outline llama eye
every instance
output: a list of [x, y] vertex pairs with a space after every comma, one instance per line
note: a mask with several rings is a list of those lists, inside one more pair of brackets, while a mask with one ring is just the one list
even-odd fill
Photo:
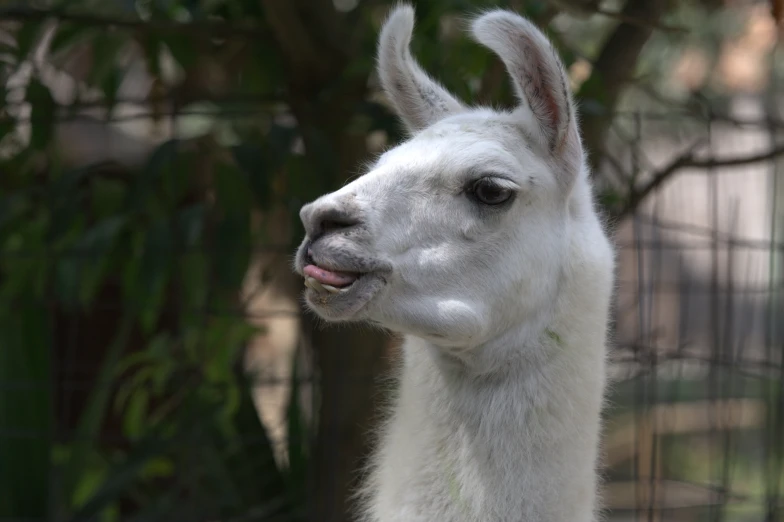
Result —
[[481, 203], [493, 206], [502, 204], [509, 200], [513, 194], [512, 189], [502, 186], [488, 178], [482, 178], [473, 183], [470, 190], [470, 194]]

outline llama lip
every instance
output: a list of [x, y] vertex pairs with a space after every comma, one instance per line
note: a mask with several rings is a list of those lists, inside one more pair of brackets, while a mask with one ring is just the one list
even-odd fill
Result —
[[343, 293], [347, 292], [352, 285], [344, 288], [339, 288], [326, 284], [322, 284], [317, 280], [311, 277], [305, 277], [305, 286], [312, 289], [321, 294], [325, 293], [329, 293], [334, 294]]
[[320, 265], [315, 261], [313, 252], [311, 248], [305, 249], [305, 256], [301, 273], [305, 280], [305, 285], [309, 288], [319, 293], [324, 294], [328, 293], [333, 294], [346, 293], [362, 275], [353, 271], [335, 269]]
[[294, 270], [304, 278], [305, 289], [304, 298], [309, 308], [328, 321], [343, 321], [362, 317], [367, 311], [367, 306], [374, 297], [386, 284], [386, 276], [393, 270], [389, 263], [368, 253], [363, 246], [334, 237], [321, 240], [314, 245], [311, 240], [306, 239], [297, 251]]
[[303, 273], [306, 277], [306, 281], [310, 279], [314, 280], [323, 286], [327, 285], [337, 289], [345, 288], [352, 285], [358, 279], [359, 275], [354, 273], [334, 271], [323, 268], [315, 264], [307, 264], [303, 269]]

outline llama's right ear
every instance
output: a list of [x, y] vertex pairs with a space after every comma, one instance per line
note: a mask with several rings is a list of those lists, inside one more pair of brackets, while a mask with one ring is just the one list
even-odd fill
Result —
[[574, 110], [563, 65], [549, 40], [533, 23], [514, 13], [501, 10], [494, 10], [482, 15], [473, 21], [472, 30], [475, 39], [498, 54], [506, 66], [516, 91], [523, 105], [527, 106], [534, 118], [543, 146], [557, 157], [579, 156], [581, 148], [577, 131]]
[[384, 24], [380, 34], [378, 46], [378, 73], [384, 90], [410, 132], [416, 132], [438, 121], [448, 115], [463, 111], [463, 105], [441, 86], [425, 73], [411, 55], [409, 48], [414, 28], [414, 10], [410, 5], [401, 4], [394, 9]]

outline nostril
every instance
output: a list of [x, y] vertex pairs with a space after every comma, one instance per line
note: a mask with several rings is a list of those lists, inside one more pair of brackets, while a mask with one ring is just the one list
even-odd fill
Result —
[[362, 225], [362, 211], [355, 205], [342, 204], [338, 205], [328, 200], [322, 201], [320, 200], [305, 207], [301, 213], [303, 223], [307, 233], [312, 240], [314, 240], [322, 235], [333, 233], [338, 233]]
[[323, 221], [321, 227], [322, 233], [326, 234], [335, 231], [343, 229], [349, 228], [358, 224], [358, 221], [344, 218], [337, 219], [328, 219]]

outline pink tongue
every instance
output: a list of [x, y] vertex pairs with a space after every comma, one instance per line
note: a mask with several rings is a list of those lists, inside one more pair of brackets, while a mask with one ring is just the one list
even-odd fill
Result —
[[304, 267], [303, 271], [306, 276], [312, 277], [322, 284], [326, 284], [335, 287], [344, 287], [353, 283], [358, 277], [356, 274], [345, 273], [341, 272], [332, 272], [311, 264]]

